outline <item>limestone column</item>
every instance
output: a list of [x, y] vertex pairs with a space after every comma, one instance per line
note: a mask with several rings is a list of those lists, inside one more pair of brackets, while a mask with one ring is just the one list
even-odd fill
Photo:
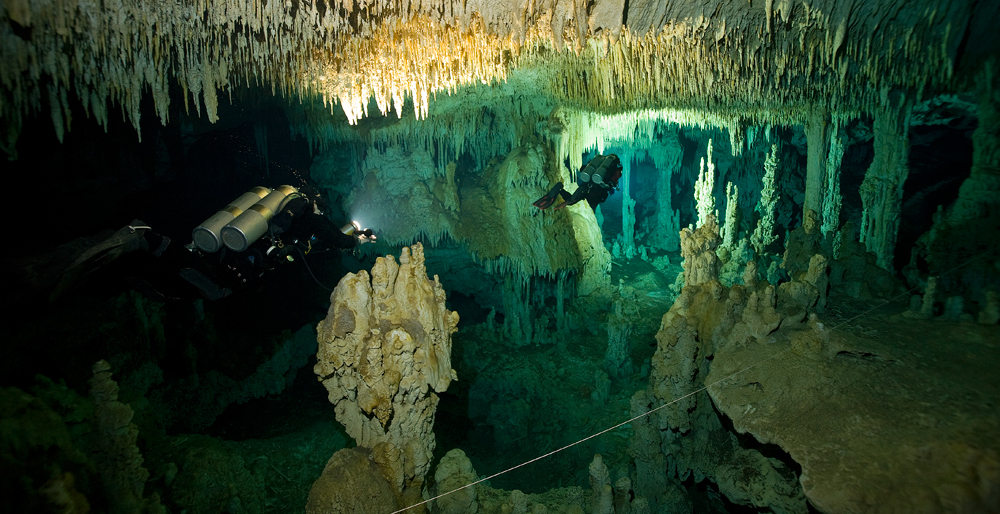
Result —
[[895, 244], [899, 225], [903, 185], [908, 175], [908, 165], [909, 143], [908, 138], [909, 116], [909, 102], [902, 102], [898, 108], [887, 107], [874, 113], [874, 159], [866, 174], [860, 190], [863, 207], [860, 238], [867, 250], [876, 254], [878, 265], [887, 270], [891, 269]]
[[811, 110], [809, 118], [805, 125], [805, 133], [807, 141], [807, 162], [805, 188], [805, 196], [803, 212], [813, 211], [823, 214], [824, 190], [826, 183], [826, 168], [827, 150], [829, 139], [828, 132], [830, 124], [830, 117], [825, 108], [816, 107]]
[[834, 120], [829, 131], [829, 145], [826, 160], [825, 183], [823, 195], [822, 211], [816, 211], [821, 213], [821, 231], [824, 236], [839, 229], [839, 221], [842, 199], [840, 188], [841, 165], [844, 152], [844, 148], [839, 133], [839, 124]]
[[658, 147], [651, 151], [659, 176], [656, 187], [656, 223], [647, 239], [647, 244], [675, 252], [679, 251], [679, 210], [673, 209], [671, 184], [672, 178], [680, 170], [683, 152], [678, 138], [676, 129], [671, 128], [663, 134], [657, 143]]
[[622, 166], [622, 176], [619, 182], [620, 188], [622, 195], [622, 217], [621, 250], [623, 255], [629, 259], [633, 258], [637, 253], [635, 245], [635, 201], [631, 198], [629, 185], [631, 172], [631, 166], [635, 157], [635, 153], [629, 149], [624, 152], [620, 157], [620, 161]]

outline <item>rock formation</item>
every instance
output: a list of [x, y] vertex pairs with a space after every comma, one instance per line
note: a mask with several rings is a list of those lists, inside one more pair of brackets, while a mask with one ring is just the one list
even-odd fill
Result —
[[[61, 416], [42, 399], [17, 388], [2, 387], [0, 391], [0, 410], [3, 414], [0, 429], [0, 465], [4, 491], [3, 507], [6, 512], [36, 512], [40, 505], [48, 504], [52, 512], [75, 512], [86, 514], [91, 507], [88, 498], [74, 486], [75, 474], [86, 473], [89, 465], [84, 452], [74, 446], [69, 428]], [[95, 489], [93, 496], [103, 498]]]
[[458, 315], [445, 308], [445, 293], [436, 276], [433, 282], [427, 278], [422, 245], [418, 243], [402, 250], [398, 264], [392, 256], [378, 258], [370, 275], [365, 271], [345, 276], [334, 290], [328, 315], [318, 328], [319, 346], [315, 371], [329, 393], [329, 399], [335, 406], [337, 418], [360, 447], [368, 448], [392, 489], [405, 504], [417, 503], [425, 476], [429, 468], [435, 443], [432, 430], [438, 398], [435, 392], [443, 392], [457, 376], [451, 366], [451, 334], [456, 330]]
[[[684, 260], [684, 275], [685, 285], [700, 285], [718, 279], [720, 264], [719, 260], [714, 250], [720, 245], [721, 240], [715, 214], [708, 214], [703, 223], [695, 232], [687, 228], [681, 230], [681, 253]], [[700, 227], [709, 227], [703, 231]]]
[[855, 235], [855, 225], [849, 221], [840, 229], [837, 239], [839, 243], [839, 254], [836, 259], [830, 263], [830, 270], [829, 281], [831, 286], [842, 289], [848, 296], [858, 299], [877, 298], [888, 298], [897, 287], [897, 282], [890, 273], [877, 265], [877, 256], [873, 253], [867, 252]]
[[[624, 159], [621, 254], [645, 256], [640, 218], [656, 219], [651, 241], [672, 251], [683, 245], [685, 292], [663, 320], [653, 361], [632, 374], [629, 351], [641, 321], [625, 319], [625, 303], [616, 304], [608, 328], [608, 372], [624, 383], [651, 372], [649, 388], [636, 395], [632, 414], [680, 399], [655, 416], [634, 423], [632, 486], [653, 513], [672, 505], [671, 488], [709, 478], [734, 502], [773, 510], [802, 511], [804, 500], [793, 471], [749, 449], [722, 422], [783, 446], [808, 472], [800, 476], [806, 495], [824, 510], [859, 510], [884, 500], [899, 506], [906, 494], [940, 509], [995, 508], [995, 446], [937, 431], [931, 409], [919, 409], [948, 383], [935, 384], [935, 391], [902, 392], [886, 377], [907, 369], [874, 345], [847, 347], [826, 319], [808, 315], [824, 309], [828, 284], [853, 299], [894, 296], [893, 263], [904, 201], [904, 180], [911, 175], [910, 106], [929, 96], [977, 89], [981, 106], [971, 176], [923, 241], [919, 278], [910, 285], [926, 285], [923, 317], [944, 301], [947, 324], [963, 318], [966, 308], [984, 324], [1000, 321], [1000, 98], [996, 72], [1000, 2], [792, 0], [411, 2], [399, 0], [251, 2], [246, 0], [200, 0], [196, 2], [0, 1], [0, 153], [16, 159], [65, 140], [47, 169], [7, 169], [44, 184], [53, 219], [77, 222], [64, 197], [100, 198], [105, 213], [121, 212], [107, 197], [133, 195], [201, 160], [187, 150], [214, 141], [200, 136], [244, 124], [258, 104], [287, 117], [289, 135], [319, 154], [310, 173], [345, 211], [368, 208], [383, 242], [446, 241], [469, 269], [467, 292], [489, 294], [507, 329], [495, 339], [508, 347], [564, 343], [596, 333], [607, 309], [611, 261], [593, 212], [583, 203], [558, 212], [533, 210], [531, 201], [560, 179], [572, 189], [572, 177], [586, 154], [621, 146], [636, 157]], [[437, 281], [426, 281], [420, 246], [346, 279], [333, 296], [329, 318], [322, 324], [316, 371], [359, 450], [333, 456], [312, 508], [348, 510], [407, 504], [420, 493], [435, 444], [431, 430], [438, 396], [456, 376], [449, 362], [455, 318]], [[728, 133], [715, 136], [715, 151], [746, 155], [777, 138], [764, 168], [758, 226], [748, 244], [734, 250], [734, 241], [751, 228], [737, 223], [738, 191], [727, 193], [727, 257], [721, 282], [711, 149], [700, 185], [698, 222], [713, 228], [678, 235], [681, 218], [689, 219], [690, 181], [677, 179], [698, 163], [684, 151], [697, 141], [676, 133], [678, 125]], [[554, 378], [569, 385], [578, 362], [542, 353], [544, 364], [523, 367], [520, 362], [497, 364], [468, 394], [483, 420], [508, 429], [494, 439], [503, 447], [529, 447], [524, 437], [555, 433], [580, 418], [548, 415], [550, 425], [532, 424], [538, 410], [559, 411], [538, 399]], [[180, 393], [200, 390], [187, 409], [162, 409], [162, 417], [188, 417], [189, 425], [204, 429], [227, 403], [283, 390], [301, 353], [282, 349], [247, 381], [214, 373], [169, 386]], [[143, 472], [128, 411], [105, 368], [94, 379], [109, 479], [131, 511], [143, 501]], [[862, 203], [860, 234], [866, 247], [845, 241], [839, 254], [827, 241], [851, 208], [840, 212], [839, 169], [859, 160], [853, 149], [837, 147], [840, 130], [873, 115], [873, 161], [858, 196], [846, 172], [846, 199]], [[897, 453], [892, 473], [908, 471], [899, 462], [934, 463], [946, 490], [928, 493], [917, 478], [883, 477], [868, 455], [887, 456], [841, 436], [816, 418], [856, 438], [877, 440], [876, 428], [915, 427], [899, 437], [924, 453]], [[128, 153], [90, 160], [110, 174], [92, 176], [65, 150], [99, 127], [119, 142], [113, 111], [145, 136], [139, 164]], [[654, 201], [644, 204], [630, 176], [642, 184], [637, 148], [657, 146], [656, 125], [670, 131], [670, 167], [656, 163], [660, 176]], [[801, 145], [807, 166], [804, 206], [821, 216], [784, 240], [789, 283], [772, 255], [803, 201], [797, 196]], [[972, 336], [953, 354], [927, 352], [933, 342], [914, 337], [914, 352], [947, 370], [997, 334], [964, 327]], [[787, 349], [766, 371], [727, 388], [713, 387], [708, 375], [739, 370]], [[589, 372], [582, 398], [613, 406], [614, 391], [606, 374]], [[40, 478], [56, 493], [87, 485], [76, 469]], [[262, 171], [269, 174], [268, 137], [262, 119], [253, 120]], [[948, 389], [933, 405], [949, 415], [968, 393]], [[846, 482], [839, 468], [865, 466], [865, 483]], [[618, 482], [602, 480], [601, 497], [618, 505]], [[503, 497], [509, 511], [520, 512], [530, 503], [519, 493]], [[879, 418], [878, 404], [899, 402], [895, 417]], [[829, 392], [836, 400], [807, 411], [808, 401]], [[379, 501], [349, 498], [351, 484]], [[822, 454], [824, 440], [851, 459]], [[840, 376], [868, 382], [873, 396]], [[804, 144], [789, 143], [805, 120]], [[166, 168], [159, 151], [176, 156]], [[718, 181], [730, 182], [720, 160]], [[159, 395], [180, 405], [181, 394]]]
[[[803, 493], [819, 512], [850, 512], [923, 513], [938, 512], [996, 512], [1000, 474], [998, 447], [987, 426], [996, 426], [997, 414], [984, 411], [980, 405], [998, 392], [985, 362], [995, 358], [996, 348], [978, 347], [958, 355], [953, 349], [944, 333], [958, 331], [966, 341], [989, 337], [988, 327], [970, 323], [958, 324], [889, 316], [877, 310], [853, 327], [828, 327], [813, 314], [805, 324], [787, 321], [764, 343], [728, 344], [717, 350], [705, 383], [716, 384], [707, 388], [716, 407], [732, 420], [735, 431], [752, 434], [760, 443], [780, 445], [802, 468], [799, 480]], [[932, 364], [940, 359], [954, 363], [943, 370]], [[715, 341], [725, 340], [731, 334], [721, 334]]]
[[476, 514], [478, 508], [476, 490], [476, 486], [469, 486], [477, 480], [477, 476], [469, 459], [462, 450], [457, 448], [449, 451], [440, 461], [434, 475], [437, 495], [446, 495], [435, 501], [434, 510], [435, 514]]
[[[653, 406], [671, 403], [654, 414], [648, 423], [637, 423], [632, 443], [637, 469], [636, 496], [649, 502], [653, 511], [670, 502], [662, 495], [693, 475], [696, 482], [710, 476], [719, 487], [720, 492], [736, 503], [790, 512], [806, 512], [805, 500], [799, 487], [781, 463], [768, 459], [754, 449], [743, 447], [732, 433], [725, 430], [707, 395], [700, 391], [710, 370], [710, 362], [720, 348], [727, 345], [744, 344], [751, 339], [764, 339], [782, 323], [782, 317], [774, 308], [775, 287], [769, 285], [748, 295], [744, 286], [724, 287], [718, 280], [718, 260], [714, 250], [721, 240], [713, 216], [709, 222], [693, 232], [684, 229], [681, 235], [685, 274], [688, 278], [680, 296], [663, 318], [657, 336], [657, 350], [653, 357], [649, 390], [633, 397], [633, 414], [637, 404], [648, 403]], [[661, 448], [666, 457], [659, 470], [646, 468], [656, 461], [639, 455], [643, 446]], [[644, 475], [662, 473], [667, 469], [667, 476], [654, 480]], [[749, 303], [753, 309], [743, 307]]]
[[810, 258], [807, 270], [797, 276], [791, 281], [780, 284], [778, 288], [779, 297], [788, 304], [794, 304], [806, 309], [822, 312], [825, 307], [829, 283], [827, 258], [821, 254], [815, 254]]
[[125, 514], [140, 512], [154, 513], [163, 511], [157, 495], [145, 500], [142, 495], [150, 472], [143, 466], [143, 458], [137, 446], [138, 428], [132, 422], [133, 411], [130, 406], [118, 401], [118, 385], [111, 377], [111, 365], [102, 359], [93, 366], [94, 375], [91, 381], [91, 395], [94, 401], [94, 426], [97, 437], [95, 457], [107, 497], [110, 501], [110, 512]]
[[387, 514], [398, 508], [394, 491], [382, 474], [379, 467], [372, 459], [370, 450], [361, 447], [340, 450], [331, 457], [319, 479], [312, 485], [305, 511], [309, 514]]
[[[806, 500], [821, 512], [994, 512], [997, 508], [1000, 451], [988, 428], [998, 423], [996, 413], [983, 411], [980, 404], [998, 393], [985, 364], [995, 357], [996, 347], [974, 344], [958, 356], [944, 333], [958, 330], [968, 342], [996, 336], [991, 327], [970, 323], [943, 323], [869, 311], [863, 321], [852, 318], [831, 328], [812, 310], [820, 308], [825, 297], [827, 257], [817, 253], [797, 267], [793, 280], [776, 286], [764, 283], [725, 287], [711, 277], [711, 241], [718, 240], [712, 226], [682, 235], [685, 246], [685, 273], [695, 277], [662, 320], [648, 391], [637, 393], [633, 404], [647, 409], [668, 404], [645, 421], [636, 422], [632, 445], [637, 471], [636, 495], [658, 505], [664, 501], [656, 495], [672, 482], [709, 477], [731, 502], [789, 512], [806, 512]], [[802, 237], [786, 263], [804, 262], [809, 241]], [[765, 455], [760, 445], [774, 443], [789, 453], [783, 459]], [[650, 463], [669, 471], [659, 484], [647, 478]], [[642, 448], [662, 447], [666, 463], [656, 463]], [[728, 418], [737, 433], [751, 433], [757, 441], [739, 437], [725, 427]], [[860, 270], [839, 273], [856, 281], [865, 276]], [[857, 256], [853, 242], [846, 238], [847, 256]], [[944, 358], [962, 363], [939, 369]], [[860, 268], [880, 269], [862, 257]], [[756, 274], [748, 264], [747, 276]]]
[[632, 345], [630, 337], [633, 331], [632, 319], [637, 316], [636, 301], [636, 295], [634, 289], [620, 281], [608, 318], [607, 330], [608, 334], [608, 345], [605, 353], [604, 364], [604, 369], [612, 378], [621, 378], [630, 375], [633, 371], [631, 356]]
[[806, 210], [802, 226], [791, 231], [782, 259], [781, 266], [793, 280], [801, 274], [809, 269], [811, 257], [821, 251], [821, 238], [819, 221], [817, 212], [813, 210]]
[[589, 467], [590, 479], [590, 483], [592, 491], [591, 502], [591, 512], [594, 514], [614, 514], [614, 491], [611, 482], [609, 473], [601, 455], [597, 454], [594, 458]]
[[772, 145], [764, 164], [764, 173], [762, 177], [762, 187], [760, 195], [760, 202], [756, 209], [759, 213], [759, 217], [751, 239], [754, 249], [758, 255], [764, 254], [767, 247], [778, 239], [774, 233], [775, 217], [775, 208], [778, 201], [779, 194], [775, 187], [775, 174], [779, 165], [778, 145]]

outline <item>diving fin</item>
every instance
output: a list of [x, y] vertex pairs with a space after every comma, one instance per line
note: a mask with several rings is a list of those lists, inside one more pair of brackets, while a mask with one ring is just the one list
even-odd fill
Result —
[[533, 205], [543, 210], [551, 206], [559, 197], [559, 193], [563, 190], [563, 186], [562, 182], [559, 182], [542, 197], [535, 201]]

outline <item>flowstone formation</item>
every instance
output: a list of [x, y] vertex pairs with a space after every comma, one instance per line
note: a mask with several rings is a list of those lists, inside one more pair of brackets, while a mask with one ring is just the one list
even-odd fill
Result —
[[[379, 240], [392, 245], [408, 244], [421, 237], [428, 242], [428, 257], [434, 265], [464, 267], [464, 273], [441, 273], [449, 289], [475, 298], [479, 305], [500, 310], [505, 314], [502, 338], [514, 346], [539, 343], [544, 335], [535, 325], [546, 326], [548, 313], [534, 312], [530, 299], [541, 294], [556, 297], [557, 308], [551, 315], [562, 328], [567, 324], [566, 299], [603, 307], [612, 295], [608, 271], [612, 263], [593, 210], [584, 202], [559, 210], [541, 211], [531, 204], [558, 182], [572, 184], [569, 171], [559, 163], [550, 147], [533, 136], [477, 171], [453, 162], [438, 170], [429, 152], [393, 146], [381, 152], [372, 148], [362, 165], [366, 170], [358, 188], [346, 195], [345, 210], [368, 225], [379, 227]], [[338, 173], [326, 156], [314, 170], [332, 178]], [[444, 252], [460, 252], [458, 257], [442, 258]]]
[[[714, 215], [708, 215], [705, 224], [693, 231], [685, 228], [680, 235], [686, 284], [676, 302], [663, 317], [657, 340], [648, 390], [636, 392], [632, 401], [633, 415], [669, 402], [668, 406], [635, 423], [631, 447], [637, 468], [636, 497], [649, 502], [653, 512], [671, 507], [691, 509], [677, 499], [680, 484], [693, 476], [695, 482], [711, 479], [726, 497], [735, 503], [789, 513], [807, 513], [806, 502], [793, 470], [784, 462], [766, 456], [756, 449], [745, 447], [735, 435], [725, 429], [708, 396], [698, 390], [705, 385], [712, 358], [732, 333], [742, 334], [743, 339], [764, 338], [781, 324], [785, 317], [774, 311], [774, 287], [769, 285], [750, 294], [742, 284], [726, 288], [718, 280], [719, 265], [715, 250], [721, 241]], [[748, 303], [758, 310], [752, 313], [742, 308]]]
[[[373, 460], [401, 503], [411, 504], [419, 502], [421, 488], [430, 465], [435, 442], [432, 429], [439, 396], [457, 376], [451, 366], [451, 334], [456, 331], [459, 316], [445, 308], [445, 293], [436, 276], [433, 282], [427, 278], [422, 245], [418, 243], [402, 250], [398, 264], [392, 256], [378, 258], [370, 275], [365, 271], [345, 276], [334, 290], [328, 315], [318, 328], [319, 346], [315, 371], [328, 391], [330, 400], [335, 406], [336, 416], [359, 446], [369, 449]], [[327, 480], [315, 484], [313, 494], [321, 494], [316, 488], [329, 487], [338, 482]]]
[[[1000, 423], [996, 412], [981, 407], [1000, 394], [987, 366], [996, 360], [995, 327], [917, 319], [897, 309], [865, 310], [842, 321], [820, 319], [829, 295], [840, 295], [839, 314], [845, 309], [844, 296], [859, 297], [849, 284], [871, 281], [864, 295], [884, 294], [895, 287], [891, 277], [885, 286], [872, 274], [877, 256], [862, 250], [856, 240], [844, 234], [841, 259], [832, 261], [822, 253], [808, 254], [811, 238], [818, 238], [818, 224], [807, 215], [808, 228], [799, 228], [785, 259], [786, 269], [794, 270], [792, 280], [776, 285], [756, 279], [756, 263], [748, 262], [744, 284], [725, 287], [712, 274], [719, 237], [713, 222], [682, 236], [686, 273], [692, 278], [662, 321], [648, 389], [633, 396], [633, 416], [665, 404], [662, 410], [635, 422], [631, 448], [636, 464], [636, 495], [656, 506], [675, 504], [678, 484], [692, 476], [695, 482], [710, 479], [731, 502], [783, 512], [807, 512], [807, 502], [821, 512], [996, 512], [1000, 487], [1000, 450], [993, 435]], [[948, 331], [959, 331], [963, 352], [954, 350]], [[834, 282], [827, 272], [832, 268], [837, 276]], [[831, 281], [841, 286], [829, 292]]]
[[[812, 314], [806, 323], [786, 323], [762, 341], [733, 339], [734, 331], [712, 340], [728, 342], [717, 350], [705, 381], [715, 406], [731, 420], [735, 431], [752, 434], [760, 443], [780, 445], [802, 468], [798, 480], [805, 495], [818, 511], [828, 513], [855, 512], [914, 513], [951, 512], [997, 512], [1000, 486], [1000, 451], [994, 435], [1000, 423], [996, 411], [981, 408], [1000, 395], [991, 366], [997, 357], [995, 327], [913, 319], [877, 310], [855, 321], [829, 325]], [[955, 352], [951, 342], [956, 335], [962, 339], [963, 352]]]
[[[380, 227], [380, 237], [390, 244], [406, 244], [420, 234], [435, 243], [448, 238], [467, 246], [469, 252], [489, 271], [528, 277], [535, 275], [553, 277], [563, 270], [579, 271], [579, 291], [585, 296], [597, 288], [608, 288], [607, 279], [602, 279], [611, 258], [604, 248], [594, 214], [585, 204], [543, 215], [531, 204], [557, 182], [571, 183], [569, 172], [559, 165], [549, 146], [532, 139], [515, 148], [478, 172], [463, 170], [472, 179], [457, 183], [455, 162], [438, 170], [430, 153], [417, 149], [407, 151], [402, 147], [391, 147], [382, 151], [371, 149], [361, 166], [364, 171], [358, 188], [350, 193], [345, 202], [346, 211], [359, 216], [368, 225]], [[322, 166], [313, 166], [316, 172], [333, 177], [325, 156]]]

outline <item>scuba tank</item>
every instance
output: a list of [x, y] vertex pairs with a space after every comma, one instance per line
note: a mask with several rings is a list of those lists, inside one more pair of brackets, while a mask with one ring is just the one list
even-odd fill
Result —
[[299, 193], [295, 187], [288, 185], [282, 185], [272, 191], [226, 225], [221, 230], [222, 240], [226, 247], [237, 252], [241, 252], [245, 250], [267, 232], [269, 222], [275, 213], [279, 212], [287, 201]]
[[258, 186], [245, 193], [208, 219], [199, 225], [193, 230], [192, 235], [195, 244], [202, 252], [213, 253], [219, 250], [223, 245], [221, 234], [222, 229], [252, 206], [271, 193], [271, 189], [264, 187]]
[[361, 231], [360, 224], [356, 221], [350, 221], [352, 222], [342, 227], [340, 231], [346, 235], [354, 235], [356, 232]]

